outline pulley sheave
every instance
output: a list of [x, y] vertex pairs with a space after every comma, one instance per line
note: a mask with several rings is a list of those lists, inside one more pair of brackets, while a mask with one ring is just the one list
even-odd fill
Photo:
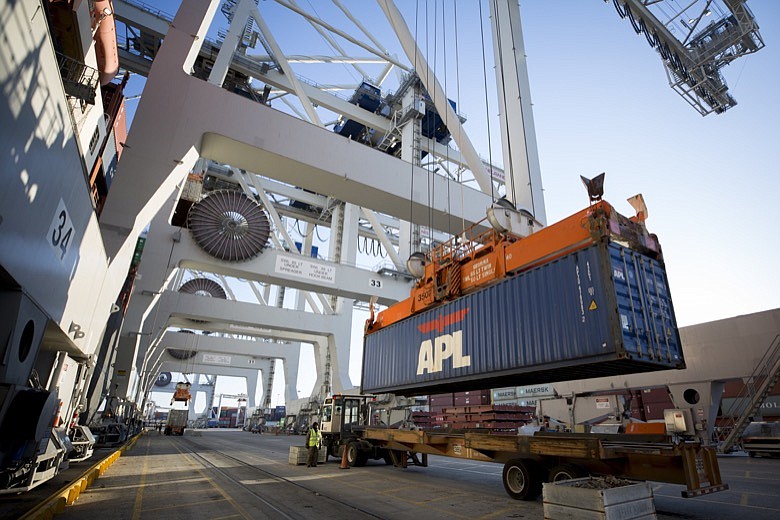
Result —
[[204, 251], [217, 258], [228, 261], [243, 261], [258, 255], [266, 246], [270, 233], [270, 223], [267, 215], [262, 207], [244, 193], [232, 190], [220, 190], [211, 193], [191, 207], [188, 217], [188, 226], [195, 240]]
[[194, 278], [181, 285], [179, 289], [179, 292], [201, 296], [223, 299], [226, 299], [227, 295], [223, 287], [215, 281], [207, 278]]

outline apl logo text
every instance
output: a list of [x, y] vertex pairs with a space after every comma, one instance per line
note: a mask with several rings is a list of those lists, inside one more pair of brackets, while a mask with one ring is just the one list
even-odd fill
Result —
[[425, 334], [434, 330], [441, 333], [432, 340], [425, 340], [421, 342], [418, 356], [417, 375], [422, 375], [426, 373], [437, 373], [443, 370], [445, 360], [451, 359], [453, 369], [471, 366], [471, 356], [463, 354], [462, 330], [455, 331], [450, 334], [441, 334], [446, 326], [456, 324], [463, 320], [469, 310], [468, 308], [436, 319], [418, 326], [419, 331]]

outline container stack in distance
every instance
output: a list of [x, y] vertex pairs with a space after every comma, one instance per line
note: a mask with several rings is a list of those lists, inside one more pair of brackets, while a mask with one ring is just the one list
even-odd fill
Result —
[[503, 404], [499, 401], [491, 402], [491, 390], [479, 390], [453, 393], [437, 394], [429, 396], [429, 412], [413, 412], [412, 417], [416, 425], [422, 429], [435, 431], [472, 430], [485, 430], [497, 434], [516, 434], [518, 428], [532, 421], [534, 408], [527, 406], [523, 407], [513, 404]]

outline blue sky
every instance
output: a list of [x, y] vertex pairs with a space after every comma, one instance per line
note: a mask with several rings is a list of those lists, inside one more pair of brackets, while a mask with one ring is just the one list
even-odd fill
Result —
[[[780, 141], [780, 106], [777, 95], [780, 55], [777, 43], [780, 32], [780, 4], [774, 0], [749, 1], [767, 47], [728, 66], [723, 72], [738, 105], [724, 114], [701, 117], [670, 88], [658, 54], [619, 17], [611, 3], [597, 0], [528, 0], [520, 2], [548, 221], [554, 222], [587, 206], [587, 197], [578, 177], [606, 172], [605, 198], [625, 214], [633, 214], [625, 199], [641, 191], [649, 208], [648, 229], [657, 234], [663, 247], [678, 323], [682, 326], [780, 307], [780, 274], [777, 266], [780, 255], [780, 177], [777, 170]], [[458, 53], [455, 57], [453, 2], [397, 0], [412, 31], [416, 31], [433, 64], [433, 40], [443, 41], [443, 23], [433, 24], [434, 12], [449, 19], [446, 58], [442, 42], [436, 48], [437, 73], [447, 77], [448, 97], [456, 99], [468, 119], [464, 126], [481, 155], [501, 161], [495, 94], [489, 92], [490, 107], [486, 110], [478, 2], [458, 2]], [[259, 5], [286, 54], [327, 53], [320, 37], [307, 25], [299, 31], [300, 20], [269, 0]], [[381, 12], [373, 2], [345, 2], [390, 51], [403, 56]], [[303, 76], [355, 82], [355, 74], [340, 66], [305, 65], [294, 67]], [[340, 27], [352, 27], [346, 19], [329, 16], [335, 10], [330, 2], [301, 0], [300, 5], [307, 10], [315, 9]], [[356, 384], [360, 377], [360, 333], [353, 340], [351, 375]], [[485, 26], [488, 84], [494, 83], [489, 27]], [[178, 2], [151, 2], [173, 13]], [[426, 5], [428, 9], [428, 31], [423, 31]], [[487, 140], [487, 121], [492, 139]], [[487, 1], [483, 4], [487, 24]]]

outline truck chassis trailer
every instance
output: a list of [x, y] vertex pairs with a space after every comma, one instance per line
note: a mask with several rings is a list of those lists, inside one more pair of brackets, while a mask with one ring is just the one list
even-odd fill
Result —
[[655, 481], [686, 485], [682, 497], [689, 498], [725, 490], [729, 487], [722, 482], [715, 450], [697, 443], [672, 443], [666, 435], [581, 434], [554, 432], [538, 432], [532, 436], [495, 435], [475, 432], [455, 433], [435, 433], [427, 431], [369, 427], [364, 429], [353, 427], [351, 436], [341, 436], [340, 446], [331, 445], [329, 454], [336, 455], [347, 449], [347, 461], [350, 466], [363, 466], [369, 458], [382, 460], [406, 468], [409, 464], [427, 466], [428, 454], [471, 460], [503, 463], [502, 481], [506, 492], [514, 499], [533, 500], [542, 492], [542, 482], [558, 481], [590, 475], [611, 475], [630, 479]]
[[187, 425], [188, 415], [188, 410], [183, 410], [173, 409], [169, 411], [167, 423], [164, 430], [164, 435], [176, 435], [181, 436], [183, 435]]

